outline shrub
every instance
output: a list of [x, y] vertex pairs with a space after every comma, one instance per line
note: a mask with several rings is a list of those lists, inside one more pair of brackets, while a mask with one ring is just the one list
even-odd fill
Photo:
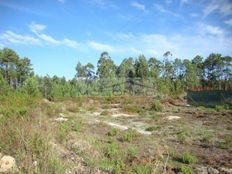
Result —
[[118, 132], [119, 131], [115, 128], [112, 128], [110, 132], [107, 133], [108, 136], [116, 136]]
[[122, 139], [124, 142], [130, 142], [136, 137], [136, 133], [135, 130], [131, 129], [129, 129], [123, 134]]
[[143, 165], [139, 164], [141, 165], [136, 165], [133, 169], [133, 173], [138, 174], [150, 174], [152, 170], [150, 166], [148, 165]]
[[178, 140], [182, 143], [183, 143], [187, 142], [188, 136], [188, 134], [186, 130], [181, 130], [183, 131], [180, 131], [177, 135]]
[[178, 168], [177, 169], [178, 174], [179, 173], [186, 174], [191, 174], [192, 172], [192, 168], [188, 166], [183, 165]]
[[215, 108], [216, 111], [219, 112], [223, 111], [225, 109], [224, 105], [216, 105]]
[[203, 135], [202, 142], [207, 143], [212, 143], [212, 141], [214, 137], [214, 135], [213, 134], [209, 132], [205, 132]]
[[160, 102], [161, 101], [155, 100], [152, 104], [150, 109], [154, 111], [162, 111], [162, 106]]
[[153, 131], [158, 130], [162, 127], [158, 126], [152, 126], [147, 128], [144, 130], [152, 132]]
[[193, 164], [197, 162], [197, 157], [196, 156], [191, 154], [187, 152], [186, 152], [182, 154], [180, 158], [180, 161], [186, 164]]

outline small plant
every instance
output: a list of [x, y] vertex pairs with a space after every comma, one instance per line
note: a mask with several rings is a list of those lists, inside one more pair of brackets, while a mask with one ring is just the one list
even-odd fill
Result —
[[122, 138], [124, 142], [130, 142], [136, 137], [136, 133], [135, 130], [131, 129], [129, 129], [123, 134]]
[[131, 147], [130, 146], [127, 150], [127, 157], [130, 158], [136, 157], [138, 154], [139, 153], [137, 148]]
[[197, 157], [196, 156], [191, 154], [187, 152], [186, 152], [182, 154], [180, 158], [180, 161], [186, 164], [193, 164], [197, 162]]
[[191, 174], [192, 172], [192, 168], [188, 166], [182, 165], [178, 168], [177, 167], [177, 172], [183, 174]]
[[183, 143], [187, 142], [188, 136], [188, 134], [186, 130], [181, 130], [183, 131], [180, 131], [177, 135], [178, 140], [182, 143]]
[[107, 133], [108, 136], [116, 136], [118, 134], [118, 130], [116, 128], [112, 128], [110, 132]]
[[149, 131], [151, 132], [154, 131], [161, 129], [161, 127], [159, 126], [153, 126], [149, 127], [144, 130]]
[[102, 116], [106, 116], [109, 115], [109, 111], [103, 111], [103, 113], [102, 111], [100, 115]]
[[112, 159], [116, 157], [117, 155], [118, 157], [119, 151], [119, 150], [116, 142], [114, 141], [112, 141], [108, 144], [107, 145], [104, 150], [104, 153], [106, 157]]
[[73, 127], [72, 130], [78, 132], [81, 128], [81, 124], [83, 124], [79, 121], [77, 121], [73, 123]]
[[214, 136], [213, 134], [209, 132], [205, 132], [203, 135], [202, 142], [210, 144], [208, 143], [212, 143]]
[[133, 173], [138, 174], [150, 174], [152, 170], [150, 166], [148, 165], [136, 165], [133, 169]]
[[217, 143], [217, 147], [223, 149], [227, 149], [232, 146], [232, 136], [230, 135], [225, 135], [224, 140], [225, 141], [219, 142]]
[[162, 106], [159, 100], [155, 100], [152, 104], [150, 109], [154, 111], [162, 111]]
[[217, 112], [221, 112], [221, 111], [225, 110], [225, 109], [224, 105], [217, 105], [216, 104], [215, 109]]

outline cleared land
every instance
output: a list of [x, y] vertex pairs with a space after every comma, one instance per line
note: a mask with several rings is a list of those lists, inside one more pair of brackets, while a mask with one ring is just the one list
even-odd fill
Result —
[[[46, 140], [50, 151], [55, 155], [54, 166], [50, 165], [42, 172], [53, 173], [135, 173], [141, 174], [152, 173], [218, 173], [231, 173], [232, 165], [232, 111], [220, 108], [212, 109], [201, 107], [195, 107], [187, 105], [184, 100], [179, 99], [173, 100], [164, 100], [160, 102], [156, 101], [151, 97], [128, 97], [86, 97], [75, 100], [71, 100], [52, 102], [46, 100], [40, 101], [31, 114], [30, 123], [25, 129], [22, 134], [27, 134], [27, 131], [38, 131], [38, 143], [32, 143], [28, 148], [30, 155], [23, 155], [21, 150], [17, 158], [17, 152], [12, 153], [14, 146], [12, 145], [11, 149], [2, 148], [4, 153], [11, 153], [18, 161], [18, 171], [26, 171], [29, 173], [38, 173], [42, 171], [41, 167], [46, 167], [41, 158], [47, 161], [48, 156], [45, 148], [42, 147], [43, 143], [39, 141]], [[2, 141], [2, 146], [8, 141]], [[14, 148], [19, 148], [22, 146], [18, 145]], [[41, 157], [41, 151], [45, 151]], [[20, 157], [25, 157], [19, 161]], [[7, 129], [10, 129], [9, 124]]]

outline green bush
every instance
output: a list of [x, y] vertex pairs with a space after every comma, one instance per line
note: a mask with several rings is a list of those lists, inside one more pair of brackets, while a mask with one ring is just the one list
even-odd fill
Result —
[[152, 126], [147, 128], [144, 130], [152, 132], [153, 131], [161, 129], [161, 127], [159, 126]]
[[180, 158], [180, 161], [186, 164], [193, 164], [197, 162], [198, 160], [196, 156], [191, 154], [187, 152], [186, 152], [182, 154]]
[[160, 102], [161, 101], [155, 100], [152, 104], [150, 109], [154, 111], [162, 111], [162, 106]]
[[118, 130], [116, 128], [112, 128], [110, 132], [107, 133], [108, 136], [116, 136], [118, 134]]
[[136, 137], [136, 133], [135, 130], [131, 129], [129, 129], [123, 134], [122, 139], [124, 142], [130, 142]]
[[181, 166], [178, 168], [177, 167], [177, 172], [183, 174], [191, 174], [192, 172], [192, 168], [188, 166], [183, 165]]
[[152, 168], [148, 165], [140, 165], [142, 164], [134, 166], [133, 171], [133, 173], [138, 174], [151, 174]]
[[181, 130], [181, 131], [177, 133], [177, 137], [180, 142], [182, 143], [186, 143], [188, 139], [188, 135], [189, 136], [186, 130]]

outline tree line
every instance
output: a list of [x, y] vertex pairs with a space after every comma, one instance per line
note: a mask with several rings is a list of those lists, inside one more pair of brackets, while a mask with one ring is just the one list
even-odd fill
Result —
[[82, 65], [79, 61], [76, 66], [76, 75], [72, 80], [68, 80], [63, 77], [62, 78], [55, 76], [51, 77], [49, 76], [41, 77], [34, 74], [30, 59], [26, 57], [20, 58], [14, 50], [7, 48], [0, 50], [0, 93], [7, 93], [6, 91], [14, 90], [27, 93], [30, 95], [41, 95], [49, 99], [56, 99], [67, 97], [75, 97], [81, 95], [158, 95], [156, 94], [177, 96], [190, 89], [202, 89], [206, 88], [222, 90], [228, 90], [232, 89], [232, 57], [213, 53], [206, 58], [204, 58], [198, 55], [191, 59], [185, 59], [173, 58], [171, 51], [164, 52], [163, 60], [160, 60], [154, 57], [147, 59], [144, 55], [140, 55], [136, 58], [129, 57], [124, 59], [118, 66], [113, 61], [108, 52], [102, 52], [99, 58], [96, 69], [93, 64], [89, 63]]

